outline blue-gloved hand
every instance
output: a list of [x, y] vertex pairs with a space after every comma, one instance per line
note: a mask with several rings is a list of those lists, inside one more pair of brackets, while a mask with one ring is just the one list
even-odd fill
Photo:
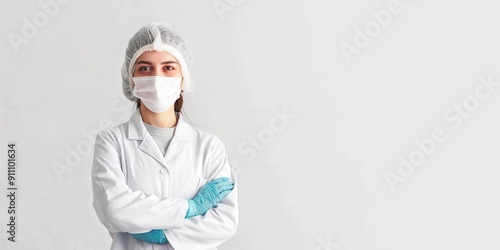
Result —
[[158, 244], [163, 244], [168, 243], [168, 241], [163, 231], [164, 230], [156, 229], [149, 232], [136, 234], [131, 234], [134, 238], [151, 243]]
[[202, 187], [194, 198], [188, 200], [189, 206], [187, 213], [185, 218], [188, 218], [204, 214], [221, 200], [232, 191], [234, 187], [234, 183], [230, 182], [230, 178], [225, 177], [221, 177], [209, 182], [204, 186]]

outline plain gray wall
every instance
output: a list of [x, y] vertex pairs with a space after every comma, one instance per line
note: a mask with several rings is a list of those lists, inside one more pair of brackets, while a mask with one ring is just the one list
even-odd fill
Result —
[[499, 2], [474, 0], [268, 1], [245, 0], [173, 1], [3, 1], [1, 5], [1, 62], [2, 74], [0, 142], [4, 152], [0, 154], [0, 186], [7, 194], [7, 142], [17, 143], [18, 222], [16, 244], [7, 240], [7, 197], [0, 198], [0, 249], [109, 249], [111, 239], [97, 218], [92, 207], [90, 171], [94, 136], [98, 130], [127, 121], [134, 108], [122, 94], [120, 72], [127, 42], [138, 29], [152, 21], [165, 21], [190, 42], [194, 50], [195, 96], [186, 98], [185, 111], [195, 128], [216, 134], [223, 140], [233, 167], [239, 175], [240, 225], [235, 237], [221, 246], [221, 250], [279, 249], [342, 250], [499, 249], [500, 199], [498, 195], [500, 168], [500, 117]]

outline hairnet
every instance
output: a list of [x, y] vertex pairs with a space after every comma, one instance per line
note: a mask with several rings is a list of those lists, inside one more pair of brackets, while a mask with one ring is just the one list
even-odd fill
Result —
[[121, 71], [123, 90], [124, 95], [131, 101], [136, 101], [137, 97], [133, 96], [132, 92], [134, 88], [134, 83], [132, 80], [132, 76], [135, 62], [139, 58], [141, 54], [147, 51], [152, 51], [167, 52], [176, 58], [180, 66], [183, 79], [181, 88], [183, 92], [192, 95], [194, 91], [194, 81], [189, 71], [192, 65], [193, 59], [192, 50], [186, 40], [173, 32], [171, 27], [164, 23], [160, 22], [152, 22], [139, 30], [129, 41], [128, 46], [126, 50], [125, 61], [122, 67]]

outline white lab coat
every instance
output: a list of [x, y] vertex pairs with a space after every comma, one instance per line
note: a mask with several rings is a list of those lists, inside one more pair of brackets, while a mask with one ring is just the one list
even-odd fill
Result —
[[[193, 128], [183, 120], [182, 114], [180, 114], [174, 135], [164, 156], [142, 122], [140, 111], [136, 110], [128, 122], [101, 131], [96, 137], [92, 170], [93, 206], [100, 221], [108, 230], [113, 240], [110, 250], [214, 250], [234, 235], [238, 225], [238, 210], [236, 177], [229, 165], [224, 145], [216, 136]], [[201, 187], [209, 181], [219, 177], [229, 177], [235, 184], [235, 189], [204, 215], [184, 219], [188, 206], [187, 199], [193, 198]], [[147, 232], [153, 229], [163, 229], [169, 244], [153, 244], [137, 240], [129, 234]]]

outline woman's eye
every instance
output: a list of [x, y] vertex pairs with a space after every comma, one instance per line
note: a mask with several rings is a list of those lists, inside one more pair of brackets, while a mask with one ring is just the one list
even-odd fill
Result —
[[175, 70], [175, 68], [171, 66], [165, 66], [165, 68], [163, 69], [170, 70]]
[[140, 67], [139, 70], [139, 71], [143, 71], [150, 70], [150, 68], [146, 66], [142, 66], [144, 67]]

